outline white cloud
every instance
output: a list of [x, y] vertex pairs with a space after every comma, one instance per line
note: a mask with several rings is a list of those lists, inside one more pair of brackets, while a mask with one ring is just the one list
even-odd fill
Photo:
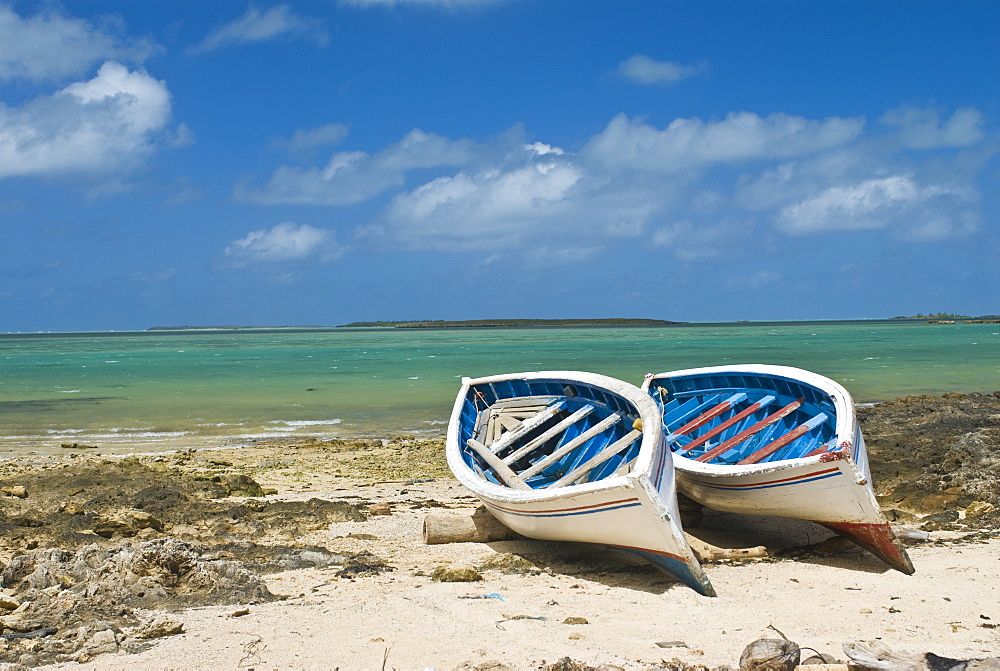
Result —
[[465, 165], [474, 158], [475, 144], [469, 140], [452, 140], [416, 129], [409, 133], [399, 142], [373, 155], [360, 151], [347, 151], [335, 153], [325, 167], [308, 168], [281, 165], [271, 176], [266, 185], [258, 189], [246, 185], [237, 190], [237, 198], [262, 204], [296, 203], [301, 204], [347, 205], [364, 201], [386, 191], [403, 185], [407, 172], [415, 169]]
[[347, 125], [340, 123], [332, 123], [310, 129], [297, 129], [290, 138], [278, 140], [274, 144], [293, 153], [302, 153], [325, 146], [338, 144], [348, 135], [349, 129]]
[[39, 97], [17, 108], [9, 108], [0, 103], [0, 177], [91, 172], [105, 173], [133, 168], [155, 148], [157, 138], [165, 130], [171, 114], [170, 94], [164, 83], [141, 71], [130, 71], [121, 64], [109, 62], [103, 65], [93, 79], [72, 84], [50, 96]]
[[340, 257], [344, 250], [336, 241], [336, 236], [333, 231], [315, 228], [306, 224], [299, 225], [289, 222], [284, 222], [271, 228], [252, 231], [243, 238], [235, 241], [225, 248], [224, 253], [228, 260], [240, 266], [257, 263], [271, 264], [297, 261], [314, 258], [324, 261], [330, 261]]
[[328, 45], [329, 37], [324, 24], [321, 20], [296, 14], [288, 4], [282, 4], [263, 10], [251, 6], [242, 16], [216, 28], [200, 42], [189, 49], [189, 53], [202, 53], [230, 46], [270, 41], [283, 37], [302, 37], [322, 46]]
[[975, 194], [968, 189], [939, 185], [920, 186], [910, 175], [893, 175], [846, 185], [832, 186], [813, 196], [785, 207], [778, 213], [777, 222], [780, 229], [791, 234], [801, 234], [821, 232], [892, 228], [904, 239], [931, 241], [968, 233], [978, 229], [978, 218], [969, 209], [969, 203], [975, 199]]
[[688, 65], [667, 61], [657, 61], [645, 55], [635, 54], [619, 64], [617, 71], [619, 75], [626, 80], [640, 85], [663, 84], [671, 84], [703, 74], [707, 71], [707, 66], [703, 64], [695, 65]]
[[582, 152], [588, 159], [611, 170], [637, 170], [668, 173], [701, 168], [715, 164], [736, 163], [753, 160], [789, 158], [808, 155], [847, 143], [858, 137], [864, 126], [863, 118], [832, 118], [813, 120], [782, 114], [774, 114], [764, 117], [748, 112], [730, 113], [724, 120], [706, 122], [699, 119], [677, 119], [661, 130], [638, 120], [632, 120], [622, 113], [616, 116], [602, 132], [590, 139]]
[[17, 14], [9, 4], [0, 1], [0, 81], [19, 79], [31, 81], [55, 81], [83, 74], [95, 63], [110, 60], [139, 63], [160, 48], [148, 39], [127, 39], [119, 36], [122, 26], [112, 18], [106, 16], [99, 27], [86, 20], [64, 17], [51, 8], [41, 11], [30, 17], [23, 17]]
[[982, 113], [974, 108], [961, 108], [955, 111], [949, 119], [942, 123], [937, 112], [933, 110], [905, 107], [885, 113], [880, 121], [884, 124], [898, 128], [898, 138], [901, 145], [911, 149], [930, 149], [952, 147], [965, 147], [981, 141], [986, 136], [983, 127], [984, 121]]

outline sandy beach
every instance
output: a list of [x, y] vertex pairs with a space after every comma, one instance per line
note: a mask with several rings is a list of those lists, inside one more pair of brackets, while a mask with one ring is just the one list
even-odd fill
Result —
[[[298, 441], [128, 459], [110, 459], [79, 449], [43, 463], [23, 459], [3, 465], [3, 597], [9, 601], [0, 615], [4, 668], [162, 669], [166, 668], [531, 669], [737, 667], [742, 650], [755, 639], [787, 637], [803, 648], [803, 660], [817, 651], [847, 662], [841, 646], [848, 641], [880, 641], [896, 651], [969, 659], [996, 656], [1000, 650], [1000, 588], [996, 580], [1000, 551], [995, 519], [973, 482], [963, 485], [977, 496], [923, 491], [924, 505], [941, 505], [943, 513], [894, 511], [902, 527], [932, 529], [908, 548], [917, 573], [904, 576], [848, 543], [824, 542], [831, 534], [817, 525], [709, 512], [688, 533], [723, 548], [766, 546], [768, 558], [714, 562], [705, 567], [720, 596], [704, 598], [636, 558], [594, 546], [525, 540], [425, 545], [421, 528], [428, 513], [471, 513], [479, 504], [449, 476], [438, 442], [401, 437], [380, 441]], [[874, 466], [883, 448], [900, 437], [895, 419], [911, 411], [924, 419], [907, 422], [910, 430], [932, 436], [937, 462], [976, 439], [995, 451], [1000, 398], [956, 396], [950, 399], [923, 397], [865, 417]], [[116, 562], [138, 546], [163, 550], [171, 543], [183, 545], [192, 563], [189, 571], [165, 565], [137, 580], [135, 565], [125, 571]], [[917, 476], [884, 473], [882, 497], [915, 497]], [[240, 588], [232, 592], [190, 579], [214, 566], [227, 567], [216, 575], [238, 576]], [[435, 580], [438, 567], [467, 568], [471, 583]], [[969, 416], [936, 434], [927, 428], [961, 412]], [[981, 458], [974, 470], [993, 478], [998, 463]], [[921, 451], [908, 454], [925, 476], [934, 470], [919, 462]], [[52, 625], [52, 632], [31, 637], [17, 636]], [[141, 511], [136, 512], [135, 492], [145, 492]], [[114, 599], [86, 601], [103, 590]], [[265, 546], [279, 559], [262, 560]], [[265, 491], [248, 497], [255, 482]]]

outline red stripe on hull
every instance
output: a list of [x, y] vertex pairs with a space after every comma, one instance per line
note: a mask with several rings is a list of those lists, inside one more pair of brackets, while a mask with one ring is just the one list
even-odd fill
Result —
[[913, 574], [915, 569], [902, 544], [895, 535], [888, 523], [819, 522], [821, 524], [841, 535], [846, 537], [884, 561], [893, 568], [908, 575]]

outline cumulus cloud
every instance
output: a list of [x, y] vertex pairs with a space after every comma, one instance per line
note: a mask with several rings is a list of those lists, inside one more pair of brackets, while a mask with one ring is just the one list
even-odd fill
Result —
[[347, 205], [364, 201], [386, 191], [404, 185], [406, 173], [414, 169], [464, 165], [474, 158], [475, 144], [470, 140], [454, 140], [415, 129], [398, 142], [375, 154], [358, 151], [346, 151], [335, 153], [324, 167], [280, 166], [263, 187], [242, 186], [237, 191], [237, 198], [260, 204], [281, 204], [285, 203], [335, 205]]
[[15, 176], [95, 172], [101, 173], [132, 168], [154, 149], [171, 116], [171, 97], [165, 84], [142, 71], [131, 71], [119, 63], [108, 62], [101, 67], [93, 79], [72, 84], [50, 96], [42, 96], [13, 109], [0, 103], [0, 178]]
[[31, 81], [56, 81], [84, 74], [93, 64], [107, 60], [140, 63], [160, 48], [152, 40], [141, 38], [126, 38], [121, 36], [123, 26], [108, 16], [99, 26], [85, 20], [66, 17], [58, 13], [51, 6], [31, 16], [19, 16], [8, 3], [0, 3], [0, 82], [17, 79]]
[[317, 259], [321, 261], [330, 261], [342, 256], [344, 249], [337, 244], [335, 232], [328, 230], [315, 228], [306, 224], [299, 225], [289, 222], [283, 222], [271, 228], [252, 231], [243, 238], [234, 241], [224, 249], [225, 258], [234, 264], [240, 266], [251, 264], [277, 264], [308, 259]]
[[965, 147], [981, 141], [985, 136], [983, 127], [984, 121], [982, 113], [974, 108], [962, 108], [955, 111], [947, 121], [942, 122], [936, 110], [903, 107], [886, 113], [880, 120], [884, 124], [898, 128], [898, 139], [901, 145], [910, 149], [931, 149], [951, 147]]
[[668, 173], [721, 164], [803, 156], [842, 145], [856, 139], [863, 130], [865, 120], [857, 118], [831, 118], [817, 120], [777, 113], [764, 117], [748, 112], [730, 113], [724, 120], [677, 119], [661, 130], [640, 120], [632, 120], [622, 113], [615, 117], [602, 132], [590, 139], [582, 152], [588, 159], [613, 170], [637, 170]]
[[321, 20], [296, 14], [288, 4], [282, 4], [263, 10], [252, 6], [241, 16], [214, 29], [200, 42], [189, 49], [189, 53], [197, 54], [231, 46], [270, 41], [284, 37], [301, 37], [322, 46], [328, 45], [329, 37], [324, 24]]
[[619, 64], [617, 71], [620, 77], [630, 82], [642, 85], [671, 84], [703, 74], [708, 70], [706, 64], [688, 65], [667, 61], [657, 61], [645, 55], [635, 54]]
[[968, 204], [976, 198], [969, 189], [940, 185], [920, 185], [909, 175], [893, 175], [852, 184], [832, 186], [811, 197], [782, 208], [778, 215], [778, 226], [787, 233], [797, 234], [852, 230], [875, 229], [891, 227], [899, 230], [899, 236], [906, 239], [931, 241], [968, 233], [978, 228], [978, 220], [969, 210]]

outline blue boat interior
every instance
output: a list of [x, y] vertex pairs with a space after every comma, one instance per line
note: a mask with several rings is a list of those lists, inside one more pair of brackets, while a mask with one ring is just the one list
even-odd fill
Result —
[[665, 434], [673, 452], [704, 463], [723, 464], [749, 464], [774, 462], [818, 454], [836, 448], [836, 411], [832, 399], [822, 390], [795, 379], [772, 375], [728, 372], [724, 373], [652, 378], [648, 392], [661, 409]]
[[523, 489], [553, 488], [600, 480], [626, 470], [639, 452], [642, 432], [637, 425], [638, 411], [628, 400], [603, 388], [577, 382], [555, 379], [510, 379], [471, 386], [463, 402], [459, 426], [459, 437], [462, 458], [470, 468], [492, 483]]

